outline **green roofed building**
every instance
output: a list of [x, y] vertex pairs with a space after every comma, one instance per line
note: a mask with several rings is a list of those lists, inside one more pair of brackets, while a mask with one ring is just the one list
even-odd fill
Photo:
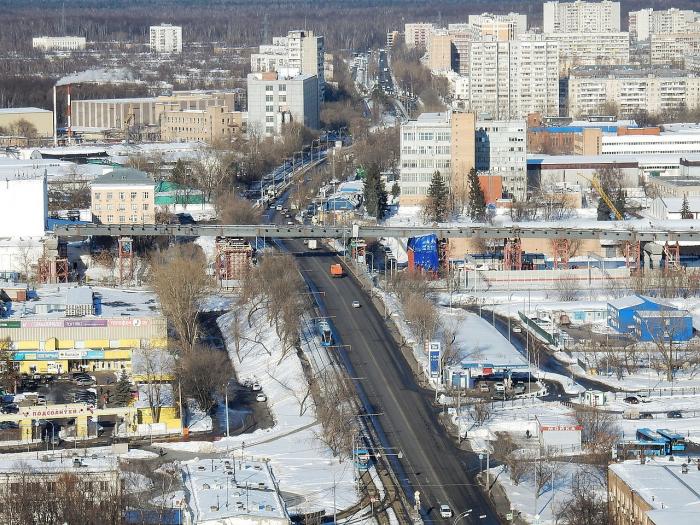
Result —
[[203, 204], [205, 201], [203, 192], [195, 189], [184, 186], [168, 181], [161, 181], [156, 184], [155, 191], [155, 206], [165, 206], [179, 204], [185, 205], [196, 204]]

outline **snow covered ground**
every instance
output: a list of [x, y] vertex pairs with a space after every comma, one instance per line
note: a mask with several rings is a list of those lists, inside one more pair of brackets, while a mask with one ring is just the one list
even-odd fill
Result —
[[[316, 418], [311, 397], [307, 397], [308, 384], [295, 348], [283, 354], [281, 342], [267, 322], [264, 311], [257, 311], [252, 318], [252, 327], [248, 327], [245, 316], [239, 320], [233, 311], [219, 317], [217, 321], [224, 337], [228, 351], [240, 382], [258, 382], [266, 395], [268, 406], [274, 420], [273, 427], [212, 442], [195, 441], [178, 443], [159, 443], [163, 448], [201, 453], [228, 453], [240, 457], [268, 458], [282, 491], [300, 496], [297, 503], [289, 508], [292, 513], [296, 510], [313, 511], [324, 509], [331, 514], [333, 510], [334, 492], [336, 504], [339, 509], [350, 507], [358, 501], [354, 486], [353, 466], [350, 460], [339, 461], [319, 439], [321, 428]], [[240, 322], [241, 334], [240, 349], [236, 350], [233, 327], [235, 322]]]

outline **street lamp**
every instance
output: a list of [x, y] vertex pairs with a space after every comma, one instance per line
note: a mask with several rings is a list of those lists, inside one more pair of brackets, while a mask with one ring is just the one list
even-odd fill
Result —
[[463, 518], [470, 516], [471, 513], [473, 509], [469, 509], [465, 511], [464, 511], [456, 516], [453, 521], [453, 525], [457, 525], [458, 522]]

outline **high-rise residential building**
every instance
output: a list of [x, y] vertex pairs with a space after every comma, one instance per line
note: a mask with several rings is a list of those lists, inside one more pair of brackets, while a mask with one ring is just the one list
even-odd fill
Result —
[[251, 72], [281, 71], [283, 69], [295, 69], [299, 75], [315, 75], [319, 85], [318, 89], [320, 100], [324, 99], [325, 83], [324, 37], [316, 35], [312, 31], [304, 30], [293, 30], [288, 32], [287, 37], [274, 37], [272, 45], [260, 45], [258, 53], [251, 54]]
[[161, 53], [182, 53], [182, 27], [169, 24], [162, 24], [157, 26], [150, 26], [150, 48], [152, 52]]
[[247, 76], [248, 98], [248, 118], [247, 127], [248, 133], [256, 133], [269, 136], [281, 133], [284, 123], [296, 122], [313, 129], [319, 129], [319, 111], [318, 81], [315, 75], [292, 75], [296, 70], [252, 73]]
[[419, 47], [427, 47], [429, 37], [436, 29], [433, 23], [406, 23], [404, 29], [404, 35], [405, 43], [408, 48]]
[[428, 42], [428, 68], [433, 72], [447, 72], [455, 69], [456, 63], [456, 50], [452, 40], [453, 37], [445, 30], [441, 30], [430, 35]]
[[423, 113], [416, 119], [404, 123], [401, 128], [401, 175], [400, 182], [402, 204], [420, 204], [425, 198], [435, 171], [439, 171], [453, 191], [462, 191], [466, 186], [466, 179], [471, 168], [498, 178], [504, 190], [519, 199], [524, 198], [526, 191], [526, 121], [478, 121], [473, 113], [445, 112], [441, 113]]
[[527, 15], [517, 13], [499, 14], [484, 13], [480, 15], [469, 15], [468, 20], [468, 25], [474, 39], [478, 40], [484, 37], [493, 37], [497, 40], [501, 41], [506, 40], [513, 40], [527, 31]]
[[651, 8], [635, 11], [630, 11], [628, 16], [630, 37], [634, 40], [639, 41], [647, 41], [654, 34], [683, 33], [692, 31], [696, 29], [695, 24], [700, 22], [700, 13], [690, 10], [681, 10], [674, 8], [663, 10], [655, 10]]
[[675, 69], [626, 66], [600, 66], [596, 67], [579, 67], [572, 69], [569, 79], [569, 116], [577, 117], [600, 114], [603, 107], [610, 103], [616, 104], [621, 114], [628, 116], [641, 111], [646, 111], [653, 115], [684, 108], [694, 109], [700, 107], [700, 77], [687, 71]]
[[400, 32], [396, 30], [389, 30], [391, 31], [387, 31], [386, 38], [386, 46], [388, 49], [392, 49], [396, 43], [397, 43], [399, 38]]
[[525, 118], [528, 113], [537, 112], [550, 116], [559, 116], [559, 57], [558, 44], [547, 39], [543, 35], [525, 34], [512, 41], [481, 40], [470, 43], [468, 76], [469, 80], [469, 108], [478, 114], [498, 119], [513, 119]]
[[543, 4], [543, 33], [595, 33], [620, 32], [621, 28], [620, 21], [620, 3], [607, 0], [599, 2], [589, 2], [581, 0], [570, 2], [548, 1]]
[[45, 36], [41, 37], [34, 37], [32, 40], [32, 46], [34, 49], [38, 49], [46, 51], [69, 51], [84, 50], [86, 47], [86, 37], [72, 36], [53, 37]]
[[650, 60], [652, 65], [670, 65], [675, 67], [686, 68], [686, 59], [700, 54], [700, 31], [697, 32], [658, 34], [651, 34], [650, 41]]
[[575, 66], [588, 65], [619, 65], [630, 64], [630, 51], [629, 32], [609, 32], [599, 33], [579, 32], [577, 33], [550, 33], [545, 35], [546, 39], [559, 43], [560, 71], [561, 76], [567, 76], [570, 69]]

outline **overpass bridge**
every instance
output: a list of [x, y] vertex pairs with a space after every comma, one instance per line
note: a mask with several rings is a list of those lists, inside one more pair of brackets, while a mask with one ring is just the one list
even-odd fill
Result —
[[424, 235], [434, 233], [440, 238], [482, 238], [489, 239], [524, 238], [565, 239], [569, 240], [584, 239], [596, 239], [625, 242], [676, 242], [691, 241], [700, 242], [700, 222], [688, 221], [688, 226], [666, 227], [647, 226], [619, 223], [610, 223], [605, 227], [581, 226], [574, 227], [550, 225], [525, 224], [506, 226], [477, 225], [420, 227], [416, 226], [382, 226], [370, 225], [334, 226], [302, 225], [286, 226], [274, 224], [264, 225], [140, 225], [63, 224], [55, 226], [54, 233], [59, 236], [110, 236], [114, 237], [159, 236], [177, 236], [188, 237], [205, 236], [243, 238], [255, 237], [320, 239], [329, 238], [370, 238], [391, 237], [400, 238]]

